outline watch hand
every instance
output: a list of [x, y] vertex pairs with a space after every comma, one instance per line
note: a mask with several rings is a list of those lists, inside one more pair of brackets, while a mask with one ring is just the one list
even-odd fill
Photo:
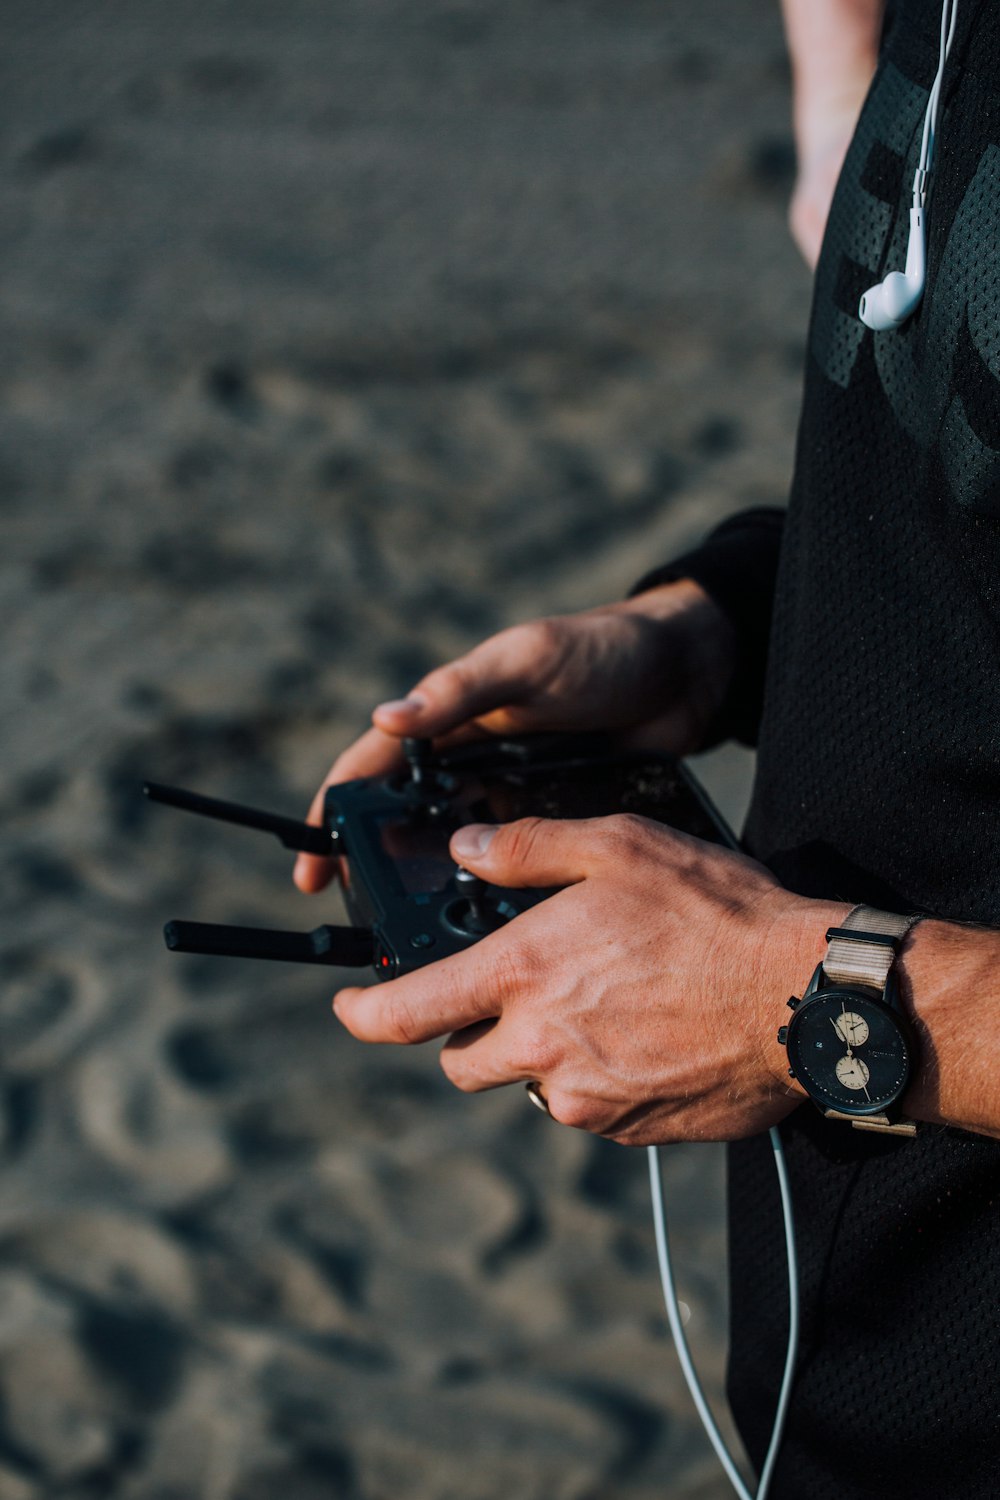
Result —
[[839, 1039], [847, 1046], [847, 1057], [853, 1057], [853, 1051], [849, 1040], [840, 1029], [840, 1022], [831, 1017], [830, 1020]]

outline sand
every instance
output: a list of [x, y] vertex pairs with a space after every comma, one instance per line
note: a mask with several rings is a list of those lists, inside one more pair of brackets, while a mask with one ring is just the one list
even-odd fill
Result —
[[[504, 623], [609, 599], [734, 508], [784, 499], [791, 462], [809, 285], [783, 230], [791, 166], [786, 73], [776, 13], [729, 0], [686, 6], [602, 0], [175, 4], [5, 0], [0, 55], [0, 483], [4, 828], [0, 1250], [0, 1500], [113, 1496], [131, 1500], [509, 1500], [714, 1500], [726, 1493], [682, 1386], [658, 1297], [643, 1155], [551, 1125], [515, 1089], [467, 1099], [445, 1083], [432, 1049], [365, 1049], [328, 1012], [335, 978], [313, 970], [170, 957], [159, 928], [172, 915], [302, 927], [339, 916], [336, 899], [297, 895], [277, 844], [144, 806], [137, 786], [147, 776], [296, 813], [375, 703]], [[716, 1396], [726, 1353], [721, 1149], [671, 1148], [665, 1165], [690, 1332]], [[750, 757], [723, 751], [706, 771], [733, 818], [745, 803]]]

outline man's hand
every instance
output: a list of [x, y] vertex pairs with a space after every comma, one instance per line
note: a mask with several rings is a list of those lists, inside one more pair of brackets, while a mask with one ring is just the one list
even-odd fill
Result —
[[[618, 731], [622, 742], [686, 753], [699, 746], [728, 686], [735, 659], [735, 634], [727, 619], [696, 583], [684, 580], [658, 587], [629, 600], [578, 614], [539, 620], [505, 630], [457, 660], [428, 674], [405, 699], [381, 705], [373, 714], [374, 726], [337, 759], [313, 800], [308, 821], [321, 824], [325, 788], [334, 783], [360, 777], [384, 775], [402, 763], [401, 737], [412, 736], [452, 739], [553, 730], [580, 731], [594, 729]], [[332, 861], [300, 854], [295, 867], [295, 881], [306, 893], [323, 889], [335, 871]]]
[[821, 956], [825, 931], [844, 916], [844, 904], [805, 900], [782, 889], [765, 868], [748, 859], [632, 815], [575, 821], [529, 819], [495, 828], [477, 824], [456, 832], [450, 847], [455, 860], [495, 885], [561, 887], [559, 892], [465, 952], [379, 987], [343, 990], [333, 1002], [338, 1017], [358, 1039], [414, 1044], [450, 1034], [440, 1057], [445, 1073], [462, 1090], [477, 1091], [528, 1079], [539, 1084], [555, 1120], [631, 1144], [697, 1139], [731, 1139], [761, 1131], [781, 1119], [803, 1096], [791, 1086], [776, 1035], [789, 993], [803, 985]]

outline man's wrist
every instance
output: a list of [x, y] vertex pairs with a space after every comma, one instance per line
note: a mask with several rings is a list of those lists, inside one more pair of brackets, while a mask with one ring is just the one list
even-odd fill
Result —
[[686, 689], [693, 716], [704, 733], [722, 704], [733, 676], [737, 659], [737, 636], [732, 622], [701, 584], [689, 577], [655, 586], [614, 606], [623, 613], [638, 616], [664, 628], [674, 639], [664, 645], [668, 656], [681, 665], [687, 681]]
[[[916, 1031], [919, 1048], [915, 1074], [900, 1103], [904, 1117], [929, 1124], [948, 1125], [1000, 1139], [1000, 1093], [995, 1085], [1000, 1062], [1000, 1008], [995, 999], [1000, 969], [1000, 931], [925, 918], [905, 935], [895, 967], [901, 1007]], [[784, 903], [759, 942], [765, 956], [757, 969], [766, 979], [758, 989], [757, 1034], [763, 1038], [765, 1063], [776, 1089], [807, 1098], [802, 1086], [788, 1077], [786, 1055], [776, 1040], [778, 1027], [787, 1023], [787, 998], [801, 995], [818, 963], [825, 959], [827, 929], [842, 925], [852, 905], [793, 897]]]
[[632, 595], [614, 607], [624, 613], [636, 614], [652, 620], [666, 621], [675, 618], [678, 614], [692, 610], [710, 611], [719, 616], [720, 621], [731, 631], [731, 626], [725, 616], [701, 584], [690, 578], [681, 578], [658, 584]]
[[789, 1019], [788, 1004], [789, 998], [802, 996], [818, 964], [822, 963], [827, 947], [826, 934], [830, 927], [839, 926], [852, 908], [850, 904], [799, 897], [786, 893], [789, 898], [772, 922], [763, 938], [764, 958], [761, 968], [765, 980], [758, 997], [757, 1031], [763, 1042], [765, 1065], [775, 1088], [786, 1094], [796, 1094], [803, 1100], [809, 1097], [800, 1083], [789, 1076], [786, 1052], [777, 1038], [778, 1031]]

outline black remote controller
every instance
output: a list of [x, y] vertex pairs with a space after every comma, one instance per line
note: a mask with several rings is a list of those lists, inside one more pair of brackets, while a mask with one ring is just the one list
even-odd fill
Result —
[[553, 893], [546, 890], [491, 887], [453, 862], [448, 840], [458, 827], [475, 822], [504, 823], [528, 816], [584, 818], [631, 811], [706, 840], [737, 849], [737, 840], [691, 772], [677, 758], [657, 752], [615, 750], [605, 737], [558, 734], [476, 742], [437, 752], [427, 740], [404, 740], [405, 769], [389, 777], [359, 779], [331, 786], [327, 791], [322, 828], [178, 789], [147, 782], [146, 796], [176, 807], [276, 834], [286, 848], [346, 859], [344, 898], [353, 927], [321, 926], [305, 934], [172, 920], [163, 931], [171, 950], [355, 967], [373, 966], [376, 977], [387, 980], [464, 949]]

